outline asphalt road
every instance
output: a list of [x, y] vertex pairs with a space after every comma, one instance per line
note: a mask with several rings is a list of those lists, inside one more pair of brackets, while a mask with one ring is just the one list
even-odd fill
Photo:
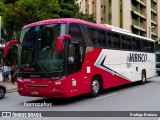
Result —
[[[52, 119], [61, 120], [65, 119], [71, 120], [69, 119], [84, 120], [89, 120], [93, 119], [98, 120], [156, 120], [160, 120], [159, 117], [119, 117], [121, 118], [113, 117], [92, 117], [92, 115], [95, 116], [98, 114], [98, 111], [150, 111], [148, 112], [156, 111], [160, 111], [160, 77], [155, 77], [151, 79], [145, 84], [143, 85], [136, 83], [123, 86], [105, 90], [102, 94], [95, 98], [90, 98], [86, 95], [76, 97], [69, 99], [50, 99], [42, 98], [28, 97], [18, 96], [20, 95], [16, 92], [12, 93], [7, 93], [4, 99], [0, 100], [0, 111], [37, 111], [74, 111], [72, 112], [67, 113], [63, 112], [57, 113], [58, 114], [62, 114], [62, 115], [62, 117], [58, 117], [50, 118], [52, 117], [48, 118], [54, 120]], [[81, 111], [84, 115], [84, 111], [90, 111], [91, 113], [90, 117], [85, 116], [81, 117], [65, 117], [63, 114], [75, 115], [76, 116], [76, 112], [73, 112], [76, 111]], [[33, 120], [37, 119], [38, 120], [39, 118], [22, 118], [25, 120]], [[52, 113], [48, 112], [45, 113], [45, 115], [52, 115]], [[35, 106], [36, 103], [36, 105], [41, 104], [45, 104], [45, 106]], [[121, 112], [116, 112], [116, 114], [121, 114]], [[19, 118], [11, 118], [16, 120]], [[41, 120], [45, 119], [47, 118], [40, 118]], [[11, 119], [9, 118], [4, 118], [9, 120]], [[124, 113], [126, 112], [122, 112], [122, 114]], [[88, 114], [87, 112], [85, 113]]]

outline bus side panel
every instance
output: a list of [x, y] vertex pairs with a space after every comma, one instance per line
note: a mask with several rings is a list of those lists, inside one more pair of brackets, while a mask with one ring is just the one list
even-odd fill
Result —
[[[155, 55], [152, 53], [146, 53], [129, 51], [115, 50], [103, 49], [99, 55], [95, 63], [95, 67], [96, 66], [101, 69], [102, 69], [107, 72], [110, 73], [111, 77], [110, 77], [112, 81], [110, 81], [117, 84], [115, 86], [122, 83], [121, 80], [126, 80], [130, 82], [134, 82], [140, 80], [141, 80], [141, 78], [142, 70], [145, 69], [147, 78], [149, 78], [155, 76]], [[136, 57], [139, 56], [141, 57]], [[124, 82], [125, 84], [125, 81]]]
[[[84, 69], [81, 71], [83, 75], [81, 75], [85, 78], [87, 78], [85, 82], [87, 81], [88, 84], [87, 85], [86, 91], [88, 92], [88, 89], [90, 92], [91, 88], [91, 80], [93, 76], [98, 75], [102, 77], [102, 80], [103, 88], [109, 88], [115, 86], [121, 85], [123, 84], [130, 83], [130, 80], [125, 77], [117, 72], [116, 70], [113, 70], [108, 67], [109, 66], [104, 64], [106, 63], [110, 63], [111, 61], [107, 60], [109, 61], [104, 60], [106, 59], [106, 57], [102, 52], [103, 50], [99, 48], [93, 48], [95, 49], [91, 52], [86, 54], [85, 57], [82, 69]], [[121, 69], [121, 65], [116, 65], [117, 70], [118, 69]], [[106, 50], [105, 54], [108, 55], [108, 53]], [[118, 56], [119, 58], [119, 55]]]

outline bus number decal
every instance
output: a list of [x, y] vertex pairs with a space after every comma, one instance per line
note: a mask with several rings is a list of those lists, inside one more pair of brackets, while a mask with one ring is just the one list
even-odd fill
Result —
[[142, 54], [134, 53], [130, 53], [129, 60], [129, 62], [147, 62], [147, 54]]

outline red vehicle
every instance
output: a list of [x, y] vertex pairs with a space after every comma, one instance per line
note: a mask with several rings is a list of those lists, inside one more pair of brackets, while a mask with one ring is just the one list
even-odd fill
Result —
[[[144, 83], [148, 77], [154, 76], [155, 72], [155, 63], [154, 44], [153, 40], [138, 36], [122, 30], [114, 30], [114, 28], [96, 24], [82, 20], [71, 18], [67, 18], [65, 19], [54, 19], [37, 22], [24, 26], [22, 30], [20, 41], [16, 40], [11, 41], [6, 44], [5, 48], [4, 53], [7, 54], [8, 48], [11, 44], [19, 44], [19, 60], [18, 67], [19, 65], [18, 78], [18, 91], [20, 95], [25, 96], [41, 97], [62, 98], [76, 96], [81, 94], [90, 93], [93, 97], [98, 96], [101, 90], [112, 87], [140, 80]], [[141, 43], [146, 42], [149, 49], [145, 51], [142, 50], [144, 44], [140, 45], [138, 39]], [[136, 59], [138, 64], [143, 62], [143, 66], [139, 67], [135, 63]], [[121, 38], [127, 38], [125, 43]], [[150, 66], [147, 69], [146, 64]], [[123, 60], [124, 64], [121, 64]], [[153, 64], [149, 64], [150, 61]], [[133, 72], [132, 69], [136, 69]], [[136, 44], [139, 46], [138, 48]], [[133, 68], [132, 63], [134, 66]]]

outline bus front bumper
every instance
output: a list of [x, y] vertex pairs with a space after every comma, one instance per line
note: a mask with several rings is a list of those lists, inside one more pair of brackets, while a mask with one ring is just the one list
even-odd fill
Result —
[[49, 85], [51, 86], [44, 86], [46, 87], [42, 86], [40, 87], [36, 87], [34, 86], [36, 85], [32, 86], [22, 85], [24, 86], [18, 85], [18, 92], [21, 96], [25, 96], [38, 97], [54, 98], [65, 98], [70, 96], [66, 93], [68, 92], [63, 92], [66, 91], [62, 89], [62, 87], [55, 86]]

